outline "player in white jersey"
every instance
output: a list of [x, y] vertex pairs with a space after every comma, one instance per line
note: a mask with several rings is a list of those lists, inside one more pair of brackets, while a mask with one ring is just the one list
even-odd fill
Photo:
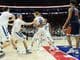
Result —
[[35, 12], [34, 15], [35, 17], [32, 23], [38, 30], [34, 35], [32, 39], [31, 47], [32, 45], [33, 47], [34, 42], [39, 41], [39, 45], [41, 41], [44, 40], [48, 42], [50, 46], [52, 44], [51, 41], [52, 41], [51, 37], [50, 39], [48, 35], [46, 36], [47, 33], [50, 33], [48, 32], [47, 31], [44, 27], [46, 23], [46, 19], [42, 17], [40, 13], [39, 12]]
[[[10, 34], [9, 36], [8, 27], [8, 22], [10, 17], [13, 21], [14, 17], [13, 19], [14, 15], [9, 12], [9, 8], [7, 7], [6, 6], [3, 10], [2, 14], [1, 12], [0, 21], [0, 39], [1, 37], [0, 42], [0, 53], [2, 53], [3, 52], [1, 48], [1, 47], [4, 48], [2, 46], [7, 43], [5, 42], [8, 41]], [[2, 45], [2, 43], [3, 43], [3, 44]]]
[[[43, 28], [47, 31], [46, 32], [45, 31], [46, 35], [50, 40], [53, 40], [50, 33], [50, 25], [47, 21], [46, 26], [45, 24]], [[52, 42], [53, 42], [54, 41], [52, 41]]]
[[22, 15], [18, 15], [16, 20], [15, 20], [13, 25], [11, 34], [12, 38], [11, 40], [12, 42], [13, 47], [17, 50], [18, 47], [17, 46], [15, 43], [15, 41], [20, 40], [22, 40], [23, 43], [26, 51], [26, 53], [32, 53], [28, 50], [26, 42], [26, 37], [21, 31], [21, 25], [27, 25], [29, 23], [24, 22], [22, 18]]
[[44, 25], [44, 29], [49, 32], [50, 28], [50, 24], [48, 22]]

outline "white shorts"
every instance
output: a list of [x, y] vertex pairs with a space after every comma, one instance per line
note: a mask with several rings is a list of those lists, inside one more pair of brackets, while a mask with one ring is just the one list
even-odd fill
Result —
[[21, 32], [13, 32], [12, 34], [12, 38], [16, 40], [22, 40], [22, 41], [26, 39], [26, 36]]
[[32, 41], [38, 40], [42, 40], [49, 41], [47, 42], [53, 41], [52, 36], [51, 38], [50, 32], [44, 29], [45, 28], [40, 28], [34, 35], [32, 39]]
[[6, 40], [7, 42], [10, 36], [9, 31], [8, 33], [8, 29], [6, 25], [3, 26], [2, 24], [0, 27], [0, 41], [5, 42]]

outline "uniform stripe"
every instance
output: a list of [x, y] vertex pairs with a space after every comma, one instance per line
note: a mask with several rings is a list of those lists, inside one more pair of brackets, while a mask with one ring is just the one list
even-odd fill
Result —
[[2, 26], [3, 31], [6, 37], [7, 35], [8, 37], [8, 32], [9, 31], [5, 30], [4, 26]]

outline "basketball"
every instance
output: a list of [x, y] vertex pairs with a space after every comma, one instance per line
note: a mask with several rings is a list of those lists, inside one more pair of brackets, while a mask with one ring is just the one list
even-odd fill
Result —
[[71, 28], [72, 27], [68, 26], [64, 29], [64, 33], [66, 34], [70, 34], [71, 32]]

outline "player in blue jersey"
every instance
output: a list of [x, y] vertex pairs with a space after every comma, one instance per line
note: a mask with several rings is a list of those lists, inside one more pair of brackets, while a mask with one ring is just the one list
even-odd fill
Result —
[[[71, 32], [68, 36], [67, 34], [67, 39], [69, 44], [71, 47], [71, 49], [66, 53], [69, 53], [74, 52], [79, 53], [78, 49], [77, 49], [79, 46], [79, 12], [77, 8], [76, 7], [76, 1], [71, 1], [70, 3], [70, 7], [68, 11], [68, 17], [66, 21], [63, 26], [63, 31], [65, 29], [68, 24], [71, 28]], [[71, 38], [69, 37], [74, 36], [76, 40], [76, 46], [75, 51], [72, 47]]]

